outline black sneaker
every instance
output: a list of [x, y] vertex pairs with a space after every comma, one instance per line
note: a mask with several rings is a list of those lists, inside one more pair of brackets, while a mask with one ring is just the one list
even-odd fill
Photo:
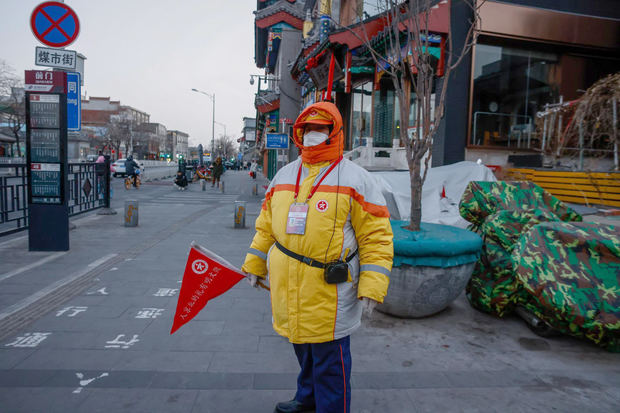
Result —
[[304, 405], [297, 401], [298, 400], [293, 399], [293, 400], [278, 403], [275, 408], [274, 413], [287, 413], [308, 412], [314, 412], [315, 408], [316, 407], [312, 406]]

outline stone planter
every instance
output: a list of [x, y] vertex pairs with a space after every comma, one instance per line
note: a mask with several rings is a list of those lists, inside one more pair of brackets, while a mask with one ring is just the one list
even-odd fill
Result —
[[388, 293], [383, 303], [377, 306], [377, 310], [395, 316], [409, 318], [425, 317], [441, 311], [450, 305], [464, 289], [471, 276], [482, 246], [482, 239], [473, 232], [450, 226], [423, 223], [419, 232], [412, 232], [401, 228], [407, 224], [405, 221], [392, 221], [395, 255]]

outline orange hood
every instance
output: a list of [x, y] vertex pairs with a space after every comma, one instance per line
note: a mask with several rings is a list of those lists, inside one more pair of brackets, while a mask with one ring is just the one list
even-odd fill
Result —
[[[293, 136], [295, 144], [301, 151], [302, 161], [308, 163], [315, 163], [325, 161], [332, 161], [337, 159], [343, 154], [344, 138], [342, 116], [337, 108], [333, 103], [327, 102], [320, 102], [311, 105], [304, 109], [295, 122], [293, 129]], [[329, 136], [328, 140], [318, 145], [310, 147], [304, 147], [303, 142], [304, 128], [307, 123], [314, 123], [334, 126]]]

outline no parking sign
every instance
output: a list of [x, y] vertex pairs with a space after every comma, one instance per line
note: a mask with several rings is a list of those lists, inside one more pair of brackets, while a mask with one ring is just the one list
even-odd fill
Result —
[[63, 3], [54, 1], [49, 1], [40, 4], [34, 9], [31, 15], [30, 24], [34, 36], [42, 43], [50, 47], [61, 48], [73, 43], [79, 35], [80, 25], [77, 15], [71, 8]]

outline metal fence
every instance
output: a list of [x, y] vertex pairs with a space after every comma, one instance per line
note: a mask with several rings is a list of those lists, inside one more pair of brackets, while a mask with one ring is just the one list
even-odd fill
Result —
[[70, 216], [76, 215], [96, 209], [104, 206], [105, 184], [104, 186], [105, 168], [104, 164], [88, 163], [69, 163], [69, 168], [68, 179], [69, 183], [68, 190], [68, 204]]
[[[28, 228], [28, 211], [27, 194], [28, 189], [26, 164], [6, 164], [0, 163], [0, 236], [11, 234]], [[69, 212], [70, 216], [78, 215], [105, 206], [105, 165], [93, 163], [68, 163], [68, 186], [67, 195]]]
[[0, 164], [0, 236], [23, 230], [28, 227], [27, 185], [26, 164]]

